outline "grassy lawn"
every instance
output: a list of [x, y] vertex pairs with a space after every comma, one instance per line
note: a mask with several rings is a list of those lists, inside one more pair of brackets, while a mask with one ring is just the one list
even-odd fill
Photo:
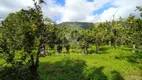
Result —
[[[40, 57], [40, 64], [39, 69], [40, 77], [44, 80], [142, 80], [142, 51], [140, 51], [136, 53], [132, 53], [131, 49], [124, 47], [119, 47], [115, 49], [111, 48], [107, 46], [103, 46], [105, 47], [101, 47], [100, 50], [99, 54], [95, 54], [93, 49], [95, 49], [95, 47], [90, 48], [89, 51], [92, 54], [88, 54], [86, 55], [78, 52], [81, 50], [75, 49], [76, 50], [71, 50], [70, 54], [66, 54], [64, 53], [65, 51], [61, 54], [57, 55], [55, 50], [50, 52], [52, 55], [45, 57]], [[0, 64], [4, 63], [4, 59], [0, 59]]]
[[39, 69], [40, 75], [43, 80], [142, 80], [142, 52], [134, 53], [132, 53], [131, 49], [125, 48], [120, 48], [114, 49], [106, 47], [104, 47], [100, 49], [100, 54], [91, 54], [85, 55], [77, 53], [64, 54], [47, 56], [47, 57], [40, 58], [40, 65]]

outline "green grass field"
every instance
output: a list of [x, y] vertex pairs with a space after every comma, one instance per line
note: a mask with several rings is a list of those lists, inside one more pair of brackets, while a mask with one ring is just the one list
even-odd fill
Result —
[[[142, 80], [142, 51], [140, 51], [136, 53], [132, 53], [132, 50], [129, 48], [123, 47], [119, 47], [115, 49], [112, 48], [107, 46], [103, 46], [105, 47], [101, 47], [100, 50], [99, 54], [95, 54], [93, 50], [94, 49], [95, 51], [95, 47], [90, 48], [89, 51], [92, 54], [83, 54], [78, 52], [81, 51], [77, 49], [71, 50], [70, 54], [66, 54], [64, 50], [62, 54], [57, 55], [55, 50], [50, 52], [52, 55], [44, 57], [40, 57], [40, 60], [39, 73], [42, 80]], [[0, 63], [4, 63], [4, 60], [0, 59]]]
[[96, 54], [94, 53], [86, 55], [85, 55], [78, 53], [72, 52], [69, 54], [64, 54], [47, 56], [47, 57], [40, 58], [40, 65], [39, 69], [40, 75], [43, 80], [142, 80], [142, 52], [132, 53], [131, 49], [127, 48], [122, 48], [120, 47], [116, 49], [113, 49], [109, 47], [104, 47], [100, 49], [100, 54]]

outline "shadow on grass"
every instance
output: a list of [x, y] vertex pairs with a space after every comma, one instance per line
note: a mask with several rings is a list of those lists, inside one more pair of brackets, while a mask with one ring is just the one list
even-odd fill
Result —
[[124, 79], [119, 72], [115, 71], [111, 71], [110, 73], [111, 73], [110, 77], [112, 78], [108, 79], [107, 76], [105, 76], [105, 74], [101, 71], [104, 69], [103, 65], [102, 67], [96, 68], [95, 67], [89, 70], [93, 70], [92, 71], [91, 75], [90, 73], [87, 79], [88, 80], [124, 80]]
[[[116, 57], [114, 58], [117, 59], [123, 60], [124, 59], [129, 62], [133, 64], [142, 64], [142, 51], [140, 51], [138, 52], [132, 53], [128, 55]], [[142, 71], [142, 65], [138, 65], [138, 66]]]
[[138, 53], [133, 53], [132, 55], [124, 57], [128, 59], [126, 60], [132, 63], [139, 63], [137, 64], [141, 63], [142, 65], [142, 52], [136, 52]]
[[[109, 47], [100, 47], [99, 50], [100, 51], [96, 54], [107, 54], [109, 49], [111, 48]], [[88, 50], [88, 53], [91, 54], [96, 53], [96, 49], [92, 50], [94, 49]]]
[[[87, 66], [85, 61], [81, 60], [73, 59], [64, 58], [66, 59], [64, 59], [60, 61], [58, 61], [54, 63], [40, 63], [40, 65], [41, 65], [39, 69], [40, 75], [42, 79], [43, 80], [108, 80], [107, 76], [104, 74], [102, 70], [105, 68], [103, 66], [101, 67], [96, 68], [96, 67], [91, 68], [87, 70], [86, 69]], [[113, 78], [113, 80], [117, 79], [116, 80], [122, 79], [123, 80], [119, 73], [115, 72], [112, 72]]]
[[132, 55], [128, 56], [125, 57], [127, 61], [133, 64], [141, 64], [141, 65], [137, 65], [137, 67], [141, 70], [142, 70], [142, 51], [138, 51], [140, 52], [133, 53]]
[[129, 62], [134, 63], [142, 63], [142, 51], [141, 51], [134, 53], [131, 55], [127, 57], [125, 58], [127, 58]]
[[122, 56], [117, 57], [116, 59], [126, 59], [128, 62], [133, 63], [142, 64], [142, 51], [138, 51], [140, 52], [132, 53], [130, 55]]
[[128, 51], [132, 51], [132, 49], [130, 48], [121, 48], [121, 50]]
[[[107, 80], [107, 76], [105, 76], [105, 74], [101, 71], [104, 69], [103, 65], [102, 67], [96, 68], [94, 67], [90, 69], [91, 71], [92, 72], [88, 74], [90, 75], [88, 75], [86, 80]], [[90, 72], [90, 71], [89, 70], [89, 72]]]
[[124, 80], [124, 79], [119, 72], [115, 71], [112, 71], [111, 73], [112, 77], [111, 75], [111, 80]]
[[42, 66], [39, 68], [42, 80], [84, 80], [85, 78], [84, 73], [83, 75], [83, 70], [86, 66], [86, 65], [85, 61], [79, 60], [74, 60], [65, 58], [65, 59], [62, 60], [54, 63], [41, 63]]

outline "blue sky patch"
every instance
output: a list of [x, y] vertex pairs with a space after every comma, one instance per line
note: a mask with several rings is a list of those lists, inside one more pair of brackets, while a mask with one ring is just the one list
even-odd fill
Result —
[[62, 16], [58, 15], [51, 18], [51, 19], [55, 21], [57, 21], [61, 19], [61, 17]]
[[61, 4], [59, 5], [63, 6], [65, 5], [65, 0], [56, 0], [57, 4]]
[[112, 8], [116, 8], [118, 7], [110, 4], [112, 3], [108, 3], [104, 5], [103, 6], [103, 7], [93, 12], [94, 16], [96, 14], [101, 14], [105, 11], [103, 10], [106, 10], [112, 7]]
[[89, 2], [93, 2], [95, 0], [86, 0]]

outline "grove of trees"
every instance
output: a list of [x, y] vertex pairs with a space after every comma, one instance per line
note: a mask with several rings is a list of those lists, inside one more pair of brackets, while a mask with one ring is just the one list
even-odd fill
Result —
[[[43, 18], [43, 14], [40, 5], [44, 3], [45, 2], [41, 0], [38, 2], [34, 1], [34, 8], [30, 8], [27, 10], [23, 9], [15, 13], [10, 13], [2, 23], [2, 27], [0, 29], [0, 52], [1, 58], [3, 58], [6, 62], [4, 66], [4, 69], [0, 71], [0, 75], [1, 79], [6, 80], [17, 80], [21, 77], [21, 80], [39, 80], [40, 76], [38, 72], [39, 63], [39, 59], [42, 48], [43, 49], [46, 56], [48, 55], [49, 49], [56, 49], [58, 54], [62, 54], [62, 51], [64, 47], [66, 51], [66, 53], [70, 53], [70, 50], [76, 48], [81, 49], [81, 53], [85, 54], [89, 54], [88, 48], [92, 46], [95, 46], [95, 53], [99, 54], [99, 47], [106, 45], [112, 46], [113, 49], [117, 48], [117, 46], [126, 46], [132, 48], [132, 51], [135, 52], [142, 48], [142, 19], [141, 19], [142, 15], [142, 7], [137, 7], [135, 8], [141, 12], [140, 16], [141, 16], [140, 18], [135, 18], [135, 16], [130, 14], [130, 16], [126, 19], [121, 18], [117, 21], [111, 20], [113, 21], [108, 21], [100, 23], [97, 27], [95, 24], [89, 29], [78, 29], [74, 30], [67, 27], [58, 27], [56, 23], [48, 18]], [[9, 76], [5, 76], [8, 75], [9, 73]]]

